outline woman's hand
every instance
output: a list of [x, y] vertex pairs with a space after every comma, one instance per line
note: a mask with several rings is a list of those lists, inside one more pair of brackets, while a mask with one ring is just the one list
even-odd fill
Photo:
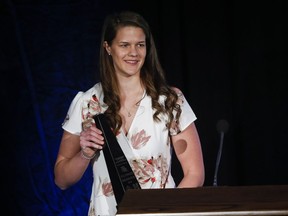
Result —
[[80, 133], [80, 146], [83, 154], [88, 157], [92, 157], [94, 156], [96, 151], [102, 149], [104, 144], [104, 139], [102, 135], [102, 131], [95, 127], [97, 126], [93, 125], [92, 126], [85, 130]]

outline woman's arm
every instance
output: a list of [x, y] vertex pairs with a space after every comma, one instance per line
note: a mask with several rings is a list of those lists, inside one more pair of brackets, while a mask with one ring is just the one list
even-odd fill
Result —
[[179, 188], [190, 187], [198, 187], [203, 186], [205, 177], [205, 173], [204, 164], [201, 145], [197, 130], [195, 124], [191, 123], [185, 130], [178, 134], [172, 137], [172, 141], [174, 148], [175, 152], [180, 163], [183, 171], [184, 176], [183, 178], [177, 187]]
[[[64, 130], [60, 145], [59, 152], [55, 163], [54, 170], [54, 180], [56, 185], [62, 190], [66, 189], [80, 180], [91, 161], [88, 157], [92, 158], [96, 151], [102, 149], [102, 145], [104, 144], [102, 132], [93, 125], [86, 130], [81, 132], [80, 136], [72, 134]], [[85, 156], [82, 156], [84, 152]], [[82, 145], [82, 150], [80, 149]]]
[[55, 184], [62, 190], [66, 189], [80, 180], [88, 166], [91, 161], [86, 159], [81, 156], [81, 149], [79, 144], [80, 142], [80, 136], [72, 134], [64, 130], [63, 134], [58, 155], [56, 161], [54, 168]]

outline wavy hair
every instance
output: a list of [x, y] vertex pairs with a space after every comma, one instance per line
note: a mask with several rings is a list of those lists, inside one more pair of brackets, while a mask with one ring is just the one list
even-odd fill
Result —
[[[146, 90], [146, 94], [150, 96], [152, 100], [152, 107], [155, 111], [153, 118], [155, 122], [160, 121], [159, 114], [163, 114], [168, 116], [168, 121], [167, 126], [169, 129], [173, 121], [177, 122], [181, 113], [181, 108], [177, 103], [178, 97], [176, 92], [167, 83], [164, 72], [159, 60], [154, 40], [149, 25], [143, 17], [137, 13], [130, 11], [124, 11], [112, 14], [106, 17], [102, 29], [100, 49], [100, 79], [104, 94], [104, 103], [107, 103], [108, 108], [105, 112], [109, 122], [115, 133], [117, 134], [122, 125], [122, 120], [119, 112], [120, 108], [120, 97], [119, 88], [112, 59], [105, 50], [104, 45], [105, 40], [110, 47], [115, 36], [118, 30], [123, 27], [132, 26], [141, 28], [144, 32], [146, 40], [146, 46], [147, 52], [143, 67], [141, 68], [140, 75], [141, 82]], [[165, 98], [164, 106], [159, 103], [159, 95], [163, 95]], [[175, 120], [173, 113], [174, 109], [176, 112]]]

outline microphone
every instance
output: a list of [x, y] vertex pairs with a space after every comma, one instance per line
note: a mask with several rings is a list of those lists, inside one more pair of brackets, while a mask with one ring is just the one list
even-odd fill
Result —
[[217, 156], [215, 169], [213, 182], [213, 186], [217, 186], [218, 185], [217, 181], [218, 175], [218, 171], [221, 158], [223, 145], [224, 138], [224, 134], [228, 131], [229, 127], [229, 123], [224, 119], [222, 119], [218, 121], [216, 125], [217, 130], [220, 134], [220, 143]]

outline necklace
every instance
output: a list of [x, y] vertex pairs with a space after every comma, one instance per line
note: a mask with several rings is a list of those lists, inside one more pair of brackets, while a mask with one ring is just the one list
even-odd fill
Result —
[[139, 100], [134, 104], [133, 105], [129, 111], [124, 105], [124, 107], [127, 113], [127, 115], [129, 118], [137, 112], [133, 113], [132, 112], [136, 105], [138, 107], [139, 106], [141, 101], [143, 100], [146, 95], [146, 90], [145, 93], [140, 100]]
[[130, 111], [126, 109], [126, 106], [125, 108], [127, 112], [128, 117], [131, 117], [132, 116]]

